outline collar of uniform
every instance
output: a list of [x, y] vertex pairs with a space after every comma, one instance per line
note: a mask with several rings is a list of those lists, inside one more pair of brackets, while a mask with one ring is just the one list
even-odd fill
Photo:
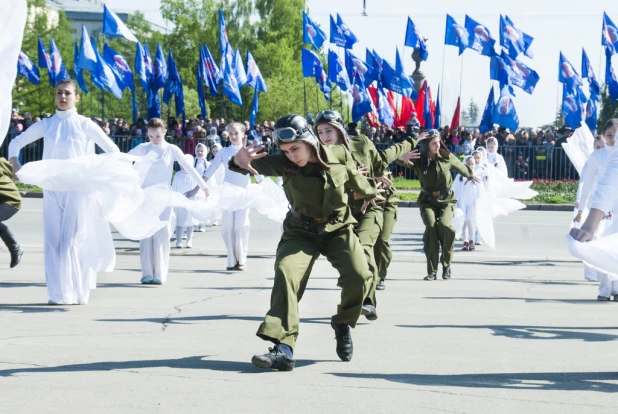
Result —
[[62, 111], [57, 109], [56, 112], [56, 114], [59, 118], [66, 119], [77, 113], [77, 111], [75, 107], [72, 108], [68, 110], [64, 111]]
[[325, 156], [324, 162], [328, 164], [335, 163], [339, 163], [339, 161], [335, 154], [333, 153], [331, 149], [328, 148], [328, 146], [322, 145], [320, 142], [318, 152], [321, 148], [322, 149]]

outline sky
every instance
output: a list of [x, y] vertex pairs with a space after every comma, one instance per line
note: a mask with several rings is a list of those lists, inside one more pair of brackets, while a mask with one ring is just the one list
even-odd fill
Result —
[[[539, 73], [540, 80], [532, 96], [516, 88], [515, 104], [520, 120], [520, 126], [536, 127], [553, 122], [561, 100], [561, 86], [558, 82], [558, 63], [560, 50], [581, 75], [582, 46], [586, 50], [598, 80], [604, 82], [605, 63], [601, 43], [602, 16], [605, 10], [614, 22], [618, 22], [618, 2], [595, 0], [580, 1], [520, 0], [509, 2], [493, 0], [435, 0], [428, 2], [405, 0], [366, 0], [367, 16], [362, 16], [363, 0], [306, 0], [310, 17], [329, 34], [329, 14], [338, 13], [359, 40], [352, 52], [363, 59], [365, 55], [365, 48], [375, 49], [378, 54], [394, 64], [396, 47], [401, 51], [406, 71], [411, 74], [414, 69], [410, 48], [403, 46], [408, 15], [428, 40], [429, 59], [421, 67], [435, 96], [439, 84], [443, 86], [441, 95], [443, 124], [450, 122], [461, 89], [462, 107], [473, 98], [483, 112], [491, 83], [489, 79], [489, 58], [468, 49], [459, 57], [457, 48], [452, 46], [444, 47], [445, 21], [447, 12], [463, 26], [466, 14], [487, 27], [494, 38], [498, 41], [500, 13], [508, 15], [518, 28], [535, 38], [531, 47], [534, 55], [532, 59], [522, 56], [518, 59]], [[135, 10], [143, 10], [147, 19], [165, 28], [166, 24], [158, 10], [160, 0], [107, 0], [108, 6], [114, 10], [131, 12]], [[588, 95], [587, 82], [584, 89]]]

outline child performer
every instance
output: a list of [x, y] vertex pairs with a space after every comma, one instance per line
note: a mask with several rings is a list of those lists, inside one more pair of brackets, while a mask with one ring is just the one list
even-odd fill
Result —
[[[245, 208], [232, 211], [224, 211], [221, 230], [227, 251], [227, 270], [243, 271], [246, 270], [250, 223], [249, 218], [250, 208]], [[204, 174], [208, 181], [216, 173], [219, 168], [225, 168], [224, 183], [246, 189], [251, 182], [249, 176], [234, 172], [229, 169], [228, 162], [245, 144], [245, 126], [240, 123], [231, 123], [227, 128], [231, 145], [219, 150]], [[256, 180], [261, 181], [262, 177], [257, 175]]]
[[[176, 235], [176, 248], [182, 248], [182, 238], [186, 231], [186, 248], [192, 248], [193, 226], [193, 218], [190, 212], [185, 208], [179, 207], [175, 207], [176, 221], [176, 227], [175, 231]], [[175, 174], [172, 183], [172, 190], [183, 194], [188, 198], [192, 198], [192, 190], [195, 188], [199, 188], [194, 179], [189, 175], [182, 165], [180, 170]], [[191, 165], [195, 162], [192, 155], [186, 154], [184, 154], [185, 162]]]
[[[478, 184], [472, 179], [467, 179], [459, 173], [455, 179], [453, 189], [457, 198], [456, 208], [460, 209], [463, 212], [464, 218], [462, 234], [464, 242], [462, 250], [467, 251], [471, 251], [475, 250], [475, 238], [477, 227], [477, 211], [476, 206], [477, 202], [483, 194], [485, 189], [483, 184]], [[479, 171], [477, 169], [475, 158], [471, 155], [464, 158], [464, 164], [471, 168], [478, 175]]]
[[[152, 164], [141, 187], [146, 188], [161, 183], [169, 184], [172, 177], [173, 166], [175, 160], [197, 184], [202, 190], [206, 191], [207, 187], [203, 179], [193, 166], [192, 162], [188, 162], [183, 153], [177, 146], [169, 144], [165, 141], [166, 128], [162, 120], [158, 118], [152, 118], [148, 123], [148, 134], [149, 142], [141, 144], [133, 149], [128, 153], [133, 155], [144, 156], [152, 151], [157, 155], [157, 159]], [[140, 241], [140, 257], [142, 276], [141, 283], [160, 285], [166, 282], [169, 266], [170, 238], [170, 226], [165, 226], [152, 236]], [[159, 218], [163, 221], [170, 220], [171, 208], [166, 208]]]
[[[196, 147], [195, 154], [194, 167], [200, 176], [206, 181], [204, 174], [210, 163], [207, 159], [208, 153], [208, 147], [202, 143], [198, 143]], [[199, 186], [196, 185], [192, 191], [191, 196], [196, 200], [205, 201], [206, 198], [204, 193], [199, 192]], [[205, 232], [205, 223], [198, 220], [194, 219], [194, 230], [197, 232]]]

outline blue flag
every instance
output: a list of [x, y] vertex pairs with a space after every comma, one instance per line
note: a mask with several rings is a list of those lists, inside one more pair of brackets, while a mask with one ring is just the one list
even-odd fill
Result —
[[503, 127], [507, 128], [511, 131], [516, 131], [519, 124], [519, 119], [514, 105], [512, 91], [511, 87], [508, 85], [502, 88], [498, 101], [493, 109], [492, 116], [493, 123], [497, 124]]
[[585, 123], [586, 123], [593, 135], [597, 127], [598, 117], [598, 101], [592, 98], [587, 102]]
[[17, 69], [18, 74], [25, 77], [28, 81], [35, 85], [38, 85], [40, 81], [40, 75], [38, 69], [27, 55], [22, 51], [20, 51], [18, 56]]
[[46, 69], [50, 69], [52, 65], [51, 63], [51, 59], [45, 48], [44, 44], [40, 38], [38, 38], [38, 64], [39, 68]]
[[203, 45], [200, 50], [203, 67], [204, 82], [208, 87], [210, 91], [211, 96], [217, 96], [218, 92], [218, 83], [222, 78], [222, 74], [219, 69], [214, 60], [207, 46], [208, 45]]
[[50, 76], [50, 80], [53, 76], [54, 82], [53, 87], [59, 82], [66, 79], [70, 79], [69, 74], [63, 62], [63, 60], [57, 47], [53, 39], [50, 39], [50, 48], [51, 68], [49, 72]]
[[103, 24], [102, 33], [108, 35], [123, 38], [133, 42], [138, 43], [138, 41], [136, 37], [115, 13], [108, 9], [106, 5], [104, 5], [103, 20]]
[[113, 49], [107, 45], [104, 46], [103, 58], [108, 64], [115, 72], [119, 77], [119, 84], [122, 85], [122, 89], [127, 88], [130, 90], [134, 90], [133, 74], [130, 67], [125, 58]]
[[382, 88], [377, 88], [378, 108], [377, 107], [379, 121], [385, 125], [391, 127], [394, 125], [395, 119], [395, 115], [392, 108], [389, 103], [387, 97]]
[[611, 64], [611, 57], [610, 52], [606, 47], [606, 65], [605, 78], [607, 86], [607, 89], [613, 103], [615, 103], [618, 98], [618, 80]]
[[[418, 97], [412, 85], [411, 79], [403, 72], [403, 68], [394, 68], [386, 59], [382, 60], [383, 65], [380, 82], [384, 88], [400, 94], [407, 97], [415, 96], [414, 100]], [[399, 62], [400, 66], [401, 62]]]
[[147, 71], [148, 62], [146, 59], [145, 51], [141, 44], [138, 42], [136, 46], [135, 66], [135, 70], [140, 83], [144, 89], [148, 89], [148, 83], [149, 81]]
[[618, 47], [618, 28], [609, 17], [605, 12], [603, 19], [602, 40], [602, 45], [609, 51], [611, 56], [615, 54]]
[[340, 87], [342, 91], [347, 91], [351, 89], [350, 80], [345, 65], [341, 61], [336, 53], [329, 49], [328, 59], [328, 63], [329, 77], [331, 81]]
[[490, 32], [487, 28], [466, 15], [465, 23], [465, 27], [468, 32], [468, 48], [476, 51], [480, 54], [489, 57], [495, 54], [494, 46], [496, 41], [492, 37]]
[[[225, 22], [222, 10], [219, 8], [219, 32], [220, 48], [220, 52], [222, 56], [226, 53], [229, 53], [228, 50], [229, 41]], [[229, 49], [231, 53], [231, 46]]]
[[268, 90], [263, 77], [250, 51], [247, 51], [247, 85], [248, 85], [262, 92], [267, 92]]
[[367, 64], [353, 54], [349, 50], [345, 50], [345, 63], [346, 69], [350, 78], [351, 83], [355, 83], [355, 77], [362, 79], [362, 83], [367, 87], [375, 80], [377, 79], [378, 75], [377, 70]]
[[249, 119], [251, 129], [254, 129], [254, 126], [257, 115], [257, 113], [259, 109], [259, 105], [258, 98], [259, 92], [257, 88], [255, 88], [254, 91], [254, 95], [253, 102], [250, 115], [250, 121]]
[[517, 28], [508, 16], [504, 16], [500, 15], [500, 45], [508, 51], [508, 55], [513, 59], [515, 59], [521, 54], [527, 52], [533, 39], [531, 36], [527, 35]]
[[383, 60], [374, 50], [373, 52], [366, 48], [366, 59], [365, 61], [367, 66], [372, 69], [375, 74], [379, 77], [383, 69]]
[[144, 52], [144, 59], [146, 74], [148, 81], [148, 85], [151, 82], [154, 74], [154, 66], [149, 49], [147, 42], [145, 41], [143, 46]]
[[303, 11], [303, 42], [312, 44], [316, 49], [320, 49], [326, 39], [326, 35], [322, 29], [310, 19], [308, 15]]
[[148, 113], [148, 118], [161, 118], [161, 105], [158, 92], [152, 90], [152, 88], [148, 88], [147, 91]]
[[494, 111], [495, 104], [494, 97], [494, 89], [492, 85], [485, 108], [484, 110], [479, 127], [479, 132], [482, 134], [491, 131], [493, 128], [494, 123], [493, 120], [492, 115]]
[[160, 88], [164, 87], [168, 74], [168, 70], [164, 55], [160, 44], [159, 42], [157, 49], [153, 66], [153, 70], [152, 87], [154, 91], [158, 91]]
[[[73, 74], [76, 81], [83, 92], [87, 94], [88, 92], [85, 82], [82, 69], [77, 66], [77, 62], [79, 57], [79, 48], [76, 39], [74, 45], [74, 57]], [[91, 44], [89, 41], [87, 43]]]
[[247, 75], [242, 61], [242, 57], [238, 48], [237, 48], [234, 55], [232, 62], [232, 67], [238, 82], [239, 87], [241, 87], [247, 83]]
[[177, 69], [171, 50], [170, 48], [168, 51], [168, 60], [167, 64], [168, 70], [168, 76], [164, 85], [163, 102], [169, 105], [170, 100], [172, 95], [174, 95], [175, 101], [176, 116], [183, 114], [185, 110], [184, 99], [183, 84]]
[[[103, 91], [104, 91], [106, 87], [102, 79], [99, 78], [97, 68], [96, 66], [94, 71], [90, 72], [90, 78], [92, 83], [98, 88]], [[94, 51], [97, 58], [98, 60], [99, 53], [98, 55], [97, 47], [95, 39], [91, 36], [90, 40], [92, 48]], [[98, 67], [98, 63], [97, 61], [97, 65]]]
[[206, 97], [203, 85], [203, 81], [204, 77], [203, 73], [203, 65], [201, 61], [201, 56], [200, 58], [200, 62], [198, 62], [196, 73], [196, 79], [198, 98], [198, 103], [200, 108], [201, 114], [201, 119], [207, 119], [207, 108], [205, 102]]
[[436, 101], [435, 111], [434, 116], [434, 120], [433, 122], [434, 128], [439, 128], [441, 123], [441, 114], [440, 93], [440, 84], [438, 87], [438, 91]]
[[99, 53], [94, 42], [94, 39], [90, 38], [93, 44], [93, 48], [97, 56], [97, 63], [96, 70], [91, 75], [91, 79], [95, 85], [101, 89], [107, 88], [117, 99], [121, 99], [123, 94], [124, 84], [119, 82], [120, 75], [107, 63]]
[[402, 95], [408, 97], [412, 99], [417, 99], [418, 95], [413, 85], [414, 83], [413, 79], [409, 76], [407, 74], [405, 69], [400, 55], [398, 49], [396, 49], [396, 55], [395, 70], [397, 74], [400, 78], [399, 85], [401, 88], [401, 92], [398, 92]]
[[343, 47], [347, 49], [351, 49], [358, 40], [348, 27], [343, 21], [337, 12], [337, 21], [330, 15], [330, 42], [340, 47]]
[[84, 25], [82, 25], [82, 35], [80, 45], [79, 54], [75, 57], [74, 66], [80, 69], [87, 70], [91, 72], [96, 71], [96, 54], [93, 48], [87, 31]]
[[302, 61], [303, 77], [314, 77], [320, 88], [324, 94], [326, 100], [328, 98], [328, 94], [331, 90], [328, 80], [319, 57], [315, 53], [308, 49], [302, 47]]
[[450, 45], [458, 47], [460, 56], [467, 47], [468, 43], [469, 35], [465, 27], [460, 25], [456, 22], [454, 18], [447, 14], [446, 17], [445, 45]]
[[374, 108], [373, 103], [366, 88], [359, 77], [355, 83], [351, 85], [352, 87], [351, 91], [353, 100], [352, 109], [352, 118], [353, 122], [358, 122], [362, 117], [364, 115], [373, 111]]
[[[242, 106], [242, 100], [238, 83], [236, 76], [231, 66], [230, 59], [224, 58], [228, 53], [224, 53], [222, 61], [223, 83], [223, 93], [230, 98], [233, 103], [239, 106]], [[231, 49], [230, 48], [228, 43], [228, 45], [227, 50]]]
[[426, 61], [428, 57], [428, 52], [423, 36], [410, 18], [408, 17], [407, 27], [406, 32], [404, 45], [411, 47], [418, 50], [422, 61]]
[[588, 79], [589, 85], [589, 89], [591, 98], [600, 96], [600, 86], [593, 71], [590, 61], [585, 50], [582, 47], [582, 78]]
[[500, 88], [507, 84], [516, 86], [528, 93], [532, 94], [540, 78], [538, 73], [521, 62], [513, 59], [503, 51], [501, 56], [492, 56], [490, 62], [490, 79], [500, 81]]
[[566, 84], [571, 90], [577, 87], [582, 85], [582, 79], [575, 69], [565, 56], [560, 51], [559, 70], [559, 82]]
[[566, 125], [574, 129], [580, 126], [583, 120], [582, 107], [580, 99], [580, 95], [577, 90], [577, 89], [569, 86], [565, 83], [563, 86], [562, 107], [562, 111]]

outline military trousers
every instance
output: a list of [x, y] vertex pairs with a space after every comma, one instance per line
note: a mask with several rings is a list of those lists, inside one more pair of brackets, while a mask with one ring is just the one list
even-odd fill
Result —
[[[422, 219], [425, 226], [425, 230], [423, 238], [424, 250], [427, 261], [427, 274], [437, 272], [439, 262], [445, 267], [450, 267], [453, 255], [455, 236], [455, 230], [452, 225], [452, 220], [454, 216], [454, 203], [440, 203], [426, 202], [419, 205]], [[442, 254], [439, 253], [441, 248]]]
[[377, 307], [376, 291], [376, 287], [380, 280], [377, 266], [375, 260], [374, 253], [374, 249], [383, 225], [383, 218], [381, 210], [372, 208], [365, 213], [355, 217], [359, 223], [355, 226], [358, 237], [363, 248], [366, 257], [369, 270], [373, 275], [366, 285], [367, 293], [364, 304], [370, 304]]
[[367, 292], [367, 285], [372, 279], [372, 273], [369, 269], [364, 251], [354, 230], [353, 224], [344, 225], [338, 230], [331, 232], [320, 231], [320, 226], [302, 221], [289, 215], [284, 222], [284, 231], [277, 249], [275, 265], [275, 278], [271, 296], [271, 307], [256, 334], [263, 339], [277, 344], [282, 343], [294, 348], [299, 332], [299, 303], [303, 295], [314, 263], [322, 254], [339, 273], [338, 286], [342, 288], [341, 301], [337, 308], [337, 313], [331, 317], [334, 323], [345, 323], [354, 328], [361, 313], [363, 302]]
[[383, 225], [378, 238], [375, 244], [374, 251], [374, 256], [378, 272], [379, 278], [382, 282], [387, 277], [387, 271], [392, 259], [392, 251], [390, 245], [390, 241], [393, 230], [397, 220], [398, 208], [398, 203], [387, 203], [383, 209]]

